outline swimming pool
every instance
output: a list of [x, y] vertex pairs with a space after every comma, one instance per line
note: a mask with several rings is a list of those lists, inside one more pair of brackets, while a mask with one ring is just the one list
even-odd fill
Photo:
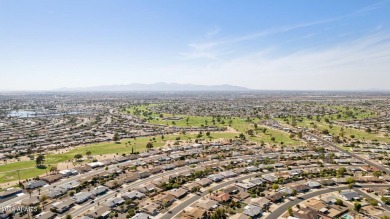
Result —
[[354, 219], [351, 215], [347, 214], [346, 214], [341, 217], [344, 219]]

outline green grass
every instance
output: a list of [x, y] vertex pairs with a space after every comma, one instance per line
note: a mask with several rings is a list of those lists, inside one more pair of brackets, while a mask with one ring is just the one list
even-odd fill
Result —
[[[159, 136], [155, 136], [155, 140], [151, 137], [145, 137], [134, 139], [123, 139], [120, 144], [112, 142], [107, 142], [83, 146], [61, 154], [50, 154], [46, 155], [46, 160], [44, 164], [54, 166], [62, 162], [73, 160], [74, 155], [79, 154], [85, 155], [87, 151], [91, 151], [93, 156], [97, 156], [109, 154], [129, 154], [133, 147], [135, 152], [141, 152], [146, 150], [146, 145], [149, 141], [153, 142], [154, 147], [160, 147], [164, 145], [167, 140], [175, 141], [177, 137], [182, 141], [195, 140], [198, 134], [176, 134], [164, 136], [164, 140]], [[219, 123], [215, 117], [215, 124], [212, 123], [213, 118], [209, 116], [195, 116], [177, 115], [163, 114], [163, 117], [168, 117], [175, 116], [184, 118], [175, 122], [178, 127], [195, 126], [200, 127], [201, 125], [208, 126], [214, 125], [215, 126], [225, 127], [229, 125], [233, 128], [242, 133], [246, 133], [250, 129], [254, 129], [254, 123], [258, 122], [257, 118], [249, 122], [245, 119], [236, 117], [229, 119], [222, 119]], [[47, 172], [45, 169], [39, 169], [35, 167], [35, 161], [23, 161], [15, 163], [2, 165], [0, 167], [0, 183], [17, 180], [17, 174], [16, 170], [26, 168], [31, 168], [27, 170], [20, 170], [21, 179], [31, 178]], [[259, 126], [255, 136], [251, 137], [246, 134], [247, 139], [259, 143], [263, 142], [273, 144], [278, 144], [282, 142], [286, 145], [300, 145], [302, 142], [296, 140], [290, 139], [288, 133], [268, 128], [266, 134], [258, 130], [264, 127]], [[147, 108], [154, 105], [142, 105], [134, 107], [128, 107], [122, 111], [134, 115], [136, 110], [141, 111], [140, 117], [148, 120], [148, 123], [168, 125], [172, 125], [172, 121], [168, 121], [162, 120], [158, 114], [152, 112]], [[224, 139], [232, 139], [238, 136], [238, 133], [221, 132], [211, 133], [210, 139], [204, 132], [202, 138], [208, 140], [223, 138]], [[275, 141], [270, 140], [274, 137]], [[145, 117], [143, 114], [145, 111]]]
[[[159, 115], [153, 112], [148, 109], [148, 108], [150, 106], [143, 105], [135, 107], [131, 107], [127, 109], [127, 113], [135, 115], [136, 109], [150, 113], [150, 116], [137, 115], [147, 120], [150, 124], [173, 125], [180, 127], [197, 126], [197, 127], [211, 125], [215, 126], [224, 127], [230, 126], [239, 132], [243, 133], [247, 133], [248, 129], [254, 129], [254, 123], [258, 123], [260, 121], [257, 119], [251, 119], [251, 121], [247, 121], [247, 118], [243, 118], [235, 117], [223, 119], [219, 122], [215, 118], [215, 124], [212, 123], [213, 117], [209, 116], [195, 116], [179, 115], [163, 114], [163, 117], [182, 117], [183, 119], [176, 121], [166, 121], [159, 117]], [[262, 142], [273, 144], [278, 144], [282, 142], [286, 145], [299, 145], [303, 142], [291, 139], [290, 138], [288, 133], [276, 130], [268, 129], [266, 133], [262, 133], [261, 131], [257, 131], [256, 137], [249, 137], [248, 139], [259, 143]], [[274, 136], [275, 141], [270, 140]], [[265, 128], [263, 127], [257, 127], [260, 128]]]
[[[152, 120], [148, 120], [149, 123], [154, 124], [158, 124], [170, 126], [173, 125], [179, 127], [199, 127], [203, 125], [204, 126], [226, 126], [220, 123], [216, 122], [215, 123], [214, 125], [212, 122], [213, 118], [208, 116], [193, 116], [179, 115], [175, 115], [177, 117], [181, 117], [184, 119], [174, 121], [164, 120], [161, 118], [156, 118]], [[170, 117], [174, 115], [170, 115], [167, 114], [163, 117]], [[227, 123], [226, 121], [225, 119], [225, 123]]]
[[1, 165], [0, 168], [0, 172], [10, 171], [18, 169], [29, 168], [35, 166], [35, 161], [24, 161], [22, 162], [17, 162], [4, 165]]
[[[181, 141], [194, 140], [196, 139], [196, 134], [178, 134], [176, 135], [165, 135], [163, 141], [160, 136], [156, 136], [154, 141], [152, 137], [145, 137], [133, 139], [125, 139], [121, 141], [121, 144], [109, 142], [94, 144], [83, 146], [61, 154], [49, 154], [45, 156], [46, 158], [45, 164], [54, 166], [61, 162], [68, 161], [72, 161], [74, 155], [79, 154], [85, 155], [87, 151], [91, 151], [93, 156], [97, 156], [109, 154], [130, 154], [133, 146], [135, 152], [142, 152], [146, 150], [146, 144], [150, 141], [152, 141], [155, 148], [163, 146], [167, 140], [175, 141], [179, 137]], [[20, 176], [22, 180], [25, 179], [34, 177], [45, 173], [47, 169], [40, 169], [36, 168], [35, 161], [23, 161], [2, 165], [0, 167], [0, 183], [3, 183], [18, 180], [17, 172], [16, 170], [20, 169]], [[228, 133], [218, 132], [216, 133], [211, 133], [210, 138], [203, 134], [202, 138], [211, 140], [222, 138], [228, 139], [233, 138], [238, 135], [234, 133]], [[22, 170], [22, 169], [29, 168], [31, 169]]]
[[[344, 106], [332, 106], [330, 107], [339, 110], [339, 114], [342, 116], [338, 119], [337, 118], [337, 114], [332, 115], [327, 118], [333, 117], [332, 121], [333, 120], [349, 120], [360, 119], [371, 118], [376, 117], [376, 115], [373, 111], [362, 108], [349, 107], [348, 109]], [[351, 111], [353, 116], [354, 117], [350, 116], [347, 115], [347, 111]]]
[[[340, 135], [341, 133], [341, 128], [343, 127], [333, 124], [330, 127], [329, 124], [324, 121], [325, 117], [323, 118], [322, 118], [320, 122], [306, 118], [297, 118], [297, 127], [313, 128], [319, 130], [319, 131], [328, 130], [330, 134], [336, 135]], [[351, 128], [344, 128], [344, 137], [351, 138], [351, 134], [352, 136], [353, 134], [355, 139], [366, 140], [377, 140], [377, 141], [390, 143], [390, 138], [386, 137], [373, 133], [369, 133], [362, 130], [355, 129]], [[278, 118], [276, 120], [282, 123], [286, 124], [286, 122], [282, 119]], [[291, 124], [291, 119], [290, 122]]]
[[[19, 172], [21, 180], [34, 177], [45, 173], [46, 171], [45, 169], [41, 169], [34, 168], [30, 169], [20, 170]], [[18, 180], [18, 174], [16, 170], [15, 171], [9, 172], [0, 172], [0, 183], [3, 183], [7, 182], [14, 181]]]
[[[302, 141], [291, 139], [289, 134], [285, 132], [277, 130], [275, 130], [267, 128], [266, 134], [260, 131], [257, 132], [257, 136], [255, 137], [249, 137], [249, 140], [259, 142], [264, 141], [265, 143], [276, 144], [283, 142], [284, 145], [289, 146], [296, 146], [301, 145], [304, 143]], [[275, 141], [270, 140], [273, 136], [275, 139]], [[265, 128], [263, 127], [258, 127], [261, 128]]]
[[[151, 137], [145, 137], [133, 139], [123, 139], [120, 144], [112, 142], [109, 142], [94, 144], [83, 146], [61, 154], [47, 154], [45, 164], [53, 166], [61, 162], [73, 160], [74, 155], [79, 154], [85, 155], [87, 151], [91, 151], [93, 156], [97, 156], [109, 154], [129, 154], [133, 146], [135, 152], [141, 152], [146, 150], [146, 144], [150, 141], [152, 141], [155, 148], [162, 147], [165, 143], [165, 141], [176, 141], [177, 137], [182, 141], [187, 141], [192, 140], [193, 143], [197, 137], [197, 134], [174, 134], [165, 136], [163, 141], [160, 136], [155, 136], [155, 140]], [[46, 169], [39, 169], [35, 167], [35, 161], [22, 161], [14, 163], [2, 165], [0, 167], [0, 183], [8, 182], [17, 180], [18, 178], [16, 170], [27, 168], [32, 168], [25, 170], [20, 170], [20, 176], [22, 180], [25, 179], [34, 177], [45, 173]], [[251, 140], [259, 143], [263, 141], [265, 142], [274, 143], [270, 140], [272, 135], [276, 138], [275, 142], [283, 141], [286, 145], [295, 145], [299, 143], [289, 139], [285, 133], [268, 129], [266, 134], [261, 133], [258, 137], [247, 137]], [[214, 132], [208, 137], [205, 132], [202, 134], [202, 138], [207, 140], [220, 139], [233, 139], [239, 135], [238, 133], [220, 132]], [[245, 128], [245, 123], [237, 120], [238, 127], [243, 131]], [[251, 124], [247, 123], [247, 127], [251, 127]]]
[[[290, 135], [289, 133], [264, 127], [260, 125], [258, 125], [257, 130], [255, 130], [254, 123], [258, 123], [260, 121], [257, 119], [252, 119], [250, 123], [246, 119], [234, 118], [231, 127], [242, 133], [246, 133], [251, 129], [255, 131], [255, 136], [251, 137], [249, 135], [248, 140], [260, 143], [262, 142], [266, 143], [275, 144], [280, 144], [282, 141], [284, 145], [289, 145], [293, 146], [300, 145], [303, 143], [301, 141], [292, 139], [289, 137]], [[266, 132], [264, 133], [261, 131], [265, 128], [266, 128]], [[273, 142], [271, 139], [273, 136], [275, 139]]]
[[[164, 113], [160, 114], [164, 117], [160, 117], [160, 115], [150, 110], [149, 111], [149, 107], [155, 106], [157, 104], [150, 104], [148, 105], [142, 105], [130, 107], [125, 110], [126, 113], [137, 116], [148, 121], [149, 123], [153, 124], [157, 124], [170, 126], [185, 127], [199, 127], [203, 125], [206, 126], [226, 126], [228, 123], [228, 119], [222, 119], [219, 123], [215, 117], [215, 123], [212, 122], [213, 118], [210, 116], [196, 116], [180, 115], [176, 115]], [[168, 120], [163, 119], [169, 117], [180, 117], [183, 119], [174, 121]], [[141, 114], [136, 114], [137, 109]]]
[[35, 167], [35, 161], [23, 161], [21, 162], [17, 162], [9, 164], [1, 165], [0, 168], [0, 183], [8, 182], [18, 180], [18, 175], [16, 170], [20, 170], [19, 174], [21, 179], [31, 178], [37, 176], [46, 172], [46, 170], [44, 169], [39, 169]]

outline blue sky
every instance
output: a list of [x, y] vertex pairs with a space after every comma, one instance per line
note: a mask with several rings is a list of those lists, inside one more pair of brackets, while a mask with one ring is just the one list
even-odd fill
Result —
[[292, 1], [268, 1], [190, 0], [186, 1], [170, 0], [153, 1], [143, 0], [136, 1], [126, 0], [82, 0], [0, 0], [0, 90], [43, 90], [64, 87], [82, 87], [117, 84], [168, 82], [206, 84], [232, 84], [256, 89], [315, 90], [390, 89], [390, 1], [335, 0], [323, 1], [302, 0]]

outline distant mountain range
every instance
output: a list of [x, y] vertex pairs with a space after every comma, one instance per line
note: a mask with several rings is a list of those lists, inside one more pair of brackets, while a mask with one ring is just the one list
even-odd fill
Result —
[[126, 85], [107, 85], [90, 87], [80, 88], [62, 88], [54, 90], [56, 91], [77, 91], [98, 92], [104, 92], [108, 91], [115, 92], [138, 91], [247, 91], [251, 90], [245, 87], [224, 84], [220, 85], [203, 85], [189, 84], [169, 83], [165, 83], [162, 82], [158, 83], [150, 84], [134, 83]]

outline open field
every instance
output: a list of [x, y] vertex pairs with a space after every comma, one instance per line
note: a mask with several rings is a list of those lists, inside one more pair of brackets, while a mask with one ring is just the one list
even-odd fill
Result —
[[[170, 125], [174, 125], [180, 127], [190, 127], [192, 126], [199, 127], [203, 125], [206, 126], [214, 125], [213, 126], [226, 126], [228, 123], [228, 119], [222, 119], [221, 122], [216, 121], [216, 118], [214, 124], [212, 122], [213, 118], [210, 116], [196, 116], [180, 115], [166, 114], [168, 113], [157, 114], [147, 108], [154, 105], [139, 105], [141, 106], [128, 107], [125, 111], [131, 115], [135, 115], [146, 120], [150, 123], [153, 124]], [[183, 119], [172, 121], [163, 119], [170, 117], [180, 117]]]
[[[176, 134], [164, 136], [164, 140], [161, 139], [161, 136], [156, 136], [154, 141], [152, 137], [145, 137], [133, 139], [125, 139], [121, 140], [121, 143], [109, 142], [81, 146], [64, 153], [56, 154], [50, 154], [46, 155], [46, 160], [44, 164], [54, 166], [59, 163], [68, 161], [72, 162], [74, 155], [79, 154], [85, 155], [87, 151], [91, 151], [93, 157], [110, 154], [116, 154], [120, 155], [124, 153], [126, 154], [130, 154], [133, 146], [135, 152], [141, 152], [146, 150], [146, 144], [149, 142], [153, 142], [154, 147], [157, 148], [165, 145], [167, 141], [175, 141], [178, 139], [185, 142], [193, 142], [197, 138], [197, 134], [191, 133], [187, 134]], [[38, 169], [35, 165], [35, 161], [22, 161], [14, 163], [2, 165], [0, 167], [0, 183], [3, 183], [17, 180], [18, 178], [16, 170], [20, 169], [20, 176], [21, 180], [34, 177], [45, 173], [47, 169]], [[283, 141], [285, 145], [300, 145], [301, 142], [290, 139], [287, 133], [268, 129], [266, 133], [259, 132], [256, 137], [250, 137], [247, 135], [248, 140], [259, 143], [263, 142], [273, 144], [277, 144]], [[237, 133], [221, 132], [210, 133], [210, 138], [204, 132], [201, 138], [208, 140], [219, 139], [233, 139], [239, 135]], [[242, 122], [238, 122], [240, 130], [244, 131], [245, 127]], [[271, 141], [271, 137], [275, 137], [275, 141]], [[248, 123], [247, 128], [252, 127]]]
[[[132, 139], [123, 139], [121, 143], [109, 142], [81, 146], [67, 152], [59, 154], [50, 154], [46, 155], [46, 160], [44, 164], [54, 166], [59, 163], [73, 160], [74, 155], [79, 154], [85, 155], [87, 151], [91, 151], [93, 156], [97, 156], [109, 154], [130, 154], [133, 146], [135, 152], [142, 152], [146, 150], [146, 144], [151, 141], [156, 149], [166, 144], [166, 141], [175, 141], [178, 137], [182, 141], [195, 140], [198, 134], [178, 134], [176, 135], [165, 135], [163, 141], [160, 136], [156, 136], [154, 141], [152, 137], [147, 137]], [[0, 183], [3, 183], [17, 180], [18, 178], [16, 170], [20, 169], [20, 178], [23, 179], [31, 178], [45, 173], [47, 169], [40, 169], [36, 168], [35, 161], [21, 161], [0, 166]], [[228, 139], [233, 138], [238, 135], [234, 133], [218, 132], [220, 133], [211, 133], [210, 138], [203, 134], [202, 138], [212, 140], [221, 138]]]
[[[180, 127], [189, 127], [193, 126], [197, 127], [210, 125], [217, 126], [224, 126], [224, 124], [218, 123], [213, 124], [212, 121], [213, 117], [201, 116], [190, 116], [180, 115], [176, 115], [176, 117], [181, 117], [184, 119], [172, 121], [164, 120], [161, 118], [156, 117], [152, 120], [148, 120], [149, 123], [153, 124], [172, 125]], [[167, 114], [163, 116], [166, 117], [171, 117], [172, 115]]]
[[[124, 139], [119, 142], [121, 143], [109, 142], [80, 146], [65, 152], [58, 153], [52, 152], [46, 155], [45, 166], [55, 166], [60, 163], [67, 162], [73, 162], [74, 155], [79, 154], [85, 156], [87, 151], [90, 151], [94, 157], [98, 158], [103, 155], [114, 154], [118, 155], [131, 153], [132, 149], [136, 152], [141, 152], [146, 150], [146, 146], [148, 142], [153, 142], [154, 147], [157, 148], [167, 144], [167, 140], [172, 144], [179, 139], [185, 142], [193, 142], [198, 137], [198, 133], [188, 133], [186, 134], [180, 134], [166, 135], [163, 140], [161, 136], [137, 138], [135, 139]], [[218, 121], [215, 117], [212, 123], [213, 117], [209, 116], [197, 116], [177, 115], [163, 114], [162, 117], [181, 117], [184, 119], [174, 121], [175, 125], [180, 127], [209, 125], [225, 127], [229, 126], [241, 133], [244, 133], [248, 140], [259, 143], [282, 144], [289, 146], [293, 146], [302, 145], [303, 142], [290, 138], [288, 133], [281, 131], [268, 128], [263, 132], [264, 127], [259, 125], [255, 130], [255, 124], [259, 124], [259, 119], [251, 119], [235, 117], [229, 118], [222, 118]], [[39, 169], [35, 167], [35, 161], [21, 161], [0, 166], [0, 183], [8, 182], [17, 180], [17, 174], [16, 170], [20, 170], [21, 179], [30, 178], [45, 173], [47, 169]], [[122, 110], [122, 111], [148, 120], [148, 122], [155, 124], [172, 125], [172, 121], [164, 121], [160, 116], [150, 111], [146, 105], [141, 105], [136, 107], [130, 107]], [[239, 133], [229, 132], [216, 132], [207, 137], [205, 132], [200, 137], [207, 140], [220, 139], [232, 139], [238, 137]], [[299, 125], [310, 126], [310, 122], [304, 119]], [[248, 130], [254, 130], [254, 137], [247, 134]], [[334, 131], [337, 131], [335, 126]]]
[[[23, 169], [19, 171], [20, 177], [21, 180], [38, 176], [45, 173], [47, 171], [44, 169], [32, 168], [30, 169]], [[14, 170], [10, 172], [0, 172], [0, 183], [4, 183], [18, 180], [18, 174], [16, 170]]]
[[374, 112], [369, 110], [358, 108], [354, 108], [352, 107], [348, 108], [344, 106], [334, 106], [330, 107], [336, 109], [340, 111], [340, 118], [337, 118], [337, 114], [329, 116], [328, 117], [328, 118], [332, 117], [333, 119], [331, 120], [349, 120], [358, 119], [371, 118], [376, 116]]
[[[304, 127], [309, 129], [312, 128], [317, 129], [321, 131], [326, 130], [328, 130], [330, 134], [336, 135], [340, 135], [342, 131], [342, 127], [338, 125], [333, 124], [331, 125], [327, 123], [322, 118], [320, 122], [306, 118], [297, 118], [297, 122], [296, 126], [299, 127]], [[344, 128], [343, 132], [345, 137], [350, 138], [351, 138], [352, 135], [355, 139], [368, 140], [376, 140], [381, 142], [385, 142], [389, 143], [390, 142], [390, 138], [373, 133], [369, 133], [362, 130], [360, 130], [352, 128]], [[287, 124], [285, 123], [287, 122], [282, 119], [275, 119], [283, 124]], [[290, 120], [290, 125], [291, 123], [291, 118]]]
[[[142, 106], [132, 107], [127, 109], [127, 112], [134, 115], [136, 110], [148, 112], [153, 119], [148, 120], [148, 122], [153, 124], [174, 125], [179, 127], [198, 126], [204, 125], [205, 126], [209, 125], [213, 125], [212, 121], [214, 117], [206, 116], [195, 116], [179, 115], [163, 114], [163, 117], [182, 117], [183, 119], [175, 121], [169, 121], [163, 120], [156, 114], [148, 110], [146, 105], [140, 105]], [[281, 131], [268, 129], [266, 133], [261, 132], [260, 130], [256, 130], [256, 136], [252, 137], [249, 137], [249, 140], [254, 141], [259, 143], [262, 142], [273, 144], [280, 143], [282, 142], [286, 145], [300, 145], [302, 142], [289, 138], [289, 134]], [[229, 126], [242, 133], [247, 133], [247, 131], [254, 128], [254, 123], [258, 123], [260, 121], [257, 119], [251, 119], [251, 121], [247, 121], [247, 118], [231, 117], [233, 118], [221, 119], [219, 123], [215, 118], [215, 126], [219, 126], [224, 127]], [[270, 140], [274, 136], [275, 141]], [[146, 118], [144, 115], [140, 117]], [[257, 127], [260, 129], [265, 127]]]
[[[246, 119], [234, 118], [231, 127], [242, 133], [247, 133], [247, 131], [251, 129], [255, 131], [255, 136], [251, 137], [250, 135], [248, 139], [251, 141], [258, 142], [258, 143], [262, 142], [272, 144], [281, 144], [282, 141], [284, 145], [289, 145], [293, 146], [300, 145], [303, 143], [301, 141], [292, 139], [290, 138], [288, 133], [281, 131], [264, 127], [260, 125], [255, 130], [254, 123], [258, 123], [260, 121], [257, 119], [253, 119], [252, 122], [247, 122]], [[266, 132], [264, 134], [263, 129], [266, 129]], [[276, 138], [273, 142], [272, 137]]]
[[[252, 141], [260, 142], [263, 141], [266, 143], [268, 143], [273, 144], [271, 143], [277, 144], [281, 144], [282, 141], [283, 143], [283, 145], [290, 146], [296, 146], [305, 144], [301, 141], [293, 139], [290, 138], [288, 133], [277, 130], [271, 129], [268, 128], [266, 132], [267, 133], [265, 133], [258, 131], [255, 137], [249, 137], [249, 140]], [[272, 139], [273, 136], [275, 139], [276, 140], [272, 141], [271, 137]], [[266, 128], [260, 126], [259, 129]]]

